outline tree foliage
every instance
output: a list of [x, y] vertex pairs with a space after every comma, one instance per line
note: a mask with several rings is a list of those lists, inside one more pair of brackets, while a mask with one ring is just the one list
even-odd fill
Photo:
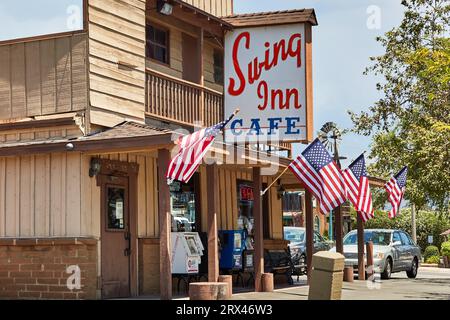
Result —
[[[429, 203], [444, 212], [448, 212], [450, 191], [450, 51], [450, 3], [445, 0], [404, 0], [405, 12], [403, 20], [400, 25], [377, 39], [385, 49], [385, 53], [381, 56], [371, 58], [374, 64], [365, 71], [384, 77], [384, 82], [377, 84], [377, 88], [384, 96], [366, 111], [358, 114], [350, 112], [354, 125], [354, 131], [360, 134], [373, 136], [372, 148], [370, 158], [375, 160], [369, 169], [369, 173], [387, 178], [405, 165], [409, 165], [407, 192], [406, 197], [422, 209]], [[381, 203], [386, 199], [381, 196], [377, 203]]]

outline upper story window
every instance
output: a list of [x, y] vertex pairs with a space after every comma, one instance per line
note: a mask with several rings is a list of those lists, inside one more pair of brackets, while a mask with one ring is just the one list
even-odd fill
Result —
[[147, 25], [147, 36], [146, 34], [147, 40], [146, 53], [147, 57], [165, 64], [169, 64], [169, 31], [166, 29], [152, 25]]
[[214, 79], [215, 83], [222, 85], [224, 84], [224, 58], [223, 53], [221, 50], [215, 49], [214, 52], [213, 56], [214, 64]]

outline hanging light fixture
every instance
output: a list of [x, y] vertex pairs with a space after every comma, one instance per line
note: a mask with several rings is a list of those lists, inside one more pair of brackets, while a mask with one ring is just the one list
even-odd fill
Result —
[[157, 8], [158, 12], [164, 15], [171, 15], [173, 12], [173, 5], [172, 5], [165, 0], [158, 0], [157, 3]]

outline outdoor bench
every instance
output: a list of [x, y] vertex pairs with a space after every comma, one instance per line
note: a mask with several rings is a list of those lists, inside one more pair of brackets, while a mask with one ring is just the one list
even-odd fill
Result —
[[292, 276], [293, 266], [290, 254], [288, 250], [281, 250], [266, 249], [264, 252], [264, 265], [265, 263], [264, 269], [266, 273], [273, 273], [274, 277], [278, 275], [282, 275], [286, 276], [288, 282], [291, 286], [293, 283]]

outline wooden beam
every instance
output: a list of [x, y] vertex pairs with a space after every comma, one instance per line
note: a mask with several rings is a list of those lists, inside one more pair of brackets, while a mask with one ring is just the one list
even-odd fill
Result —
[[358, 254], [358, 279], [361, 280], [365, 280], [365, 271], [364, 250], [364, 226], [363, 221], [359, 212], [357, 214], [357, 232]]
[[[126, 152], [149, 150], [155, 149], [159, 147], [169, 147], [174, 144], [171, 141], [170, 134], [160, 134], [162, 135], [134, 137], [90, 140], [71, 140], [60, 141], [53, 143], [35, 143], [15, 145], [0, 147], [0, 156], [12, 156], [22, 154], [40, 154], [62, 152], [78, 152], [95, 153]], [[67, 151], [66, 146], [69, 142], [73, 144], [73, 149]]]
[[[197, 62], [198, 60], [199, 83], [201, 87], [204, 87], [204, 61], [203, 57], [204, 45], [204, 29], [200, 27], [199, 38], [197, 44], [198, 44], [197, 55], [198, 53]], [[201, 122], [203, 126], [212, 125], [210, 124], [206, 124], [205, 117], [206, 114], [205, 109], [205, 95], [203, 90], [201, 90], [200, 93], [200, 116]]]
[[260, 292], [263, 290], [262, 285], [262, 275], [264, 272], [264, 251], [263, 228], [262, 199], [261, 192], [262, 185], [261, 172], [261, 168], [255, 167], [253, 170], [253, 182], [254, 204], [253, 208], [254, 224], [254, 239], [255, 261], [255, 291]]
[[338, 207], [334, 209], [335, 223], [335, 228], [336, 248], [336, 252], [343, 254], [343, 217], [342, 213], [341, 206], [338, 206]]
[[306, 139], [308, 143], [312, 142], [314, 138], [313, 115], [313, 79], [312, 56], [312, 27], [310, 23], [305, 23], [305, 63], [306, 77], [305, 81], [306, 85], [306, 120], [307, 126]]
[[159, 218], [160, 240], [160, 296], [161, 300], [168, 300], [172, 299], [172, 281], [171, 250], [170, 238], [171, 234], [171, 223], [170, 200], [170, 196], [169, 187], [165, 178], [167, 169], [170, 159], [169, 149], [158, 149], [158, 202]]
[[219, 187], [218, 182], [219, 180], [217, 164], [207, 165], [207, 189], [208, 191], [207, 196], [208, 220], [207, 218], [208, 230], [208, 282], [217, 282], [219, 277], [219, 266], [218, 243], [218, 236], [217, 217], [219, 206]]
[[305, 190], [305, 217], [306, 239], [306, 247], [307, 269], [307, 278], [309, 283], [311, 275], [312, 265], [312, 256], [314, 252], [314, 217], [312, 201], [312, 195], [309, 190]]

